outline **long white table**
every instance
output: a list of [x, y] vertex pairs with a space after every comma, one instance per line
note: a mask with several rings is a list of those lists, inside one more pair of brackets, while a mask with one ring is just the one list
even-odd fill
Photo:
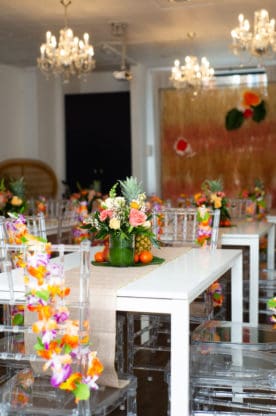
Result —
[[268, 269], [274, 268], [275, 231], [275, 225], [269, 222], [261, 221], [248, 222], [246, 221], [237, 221], [233, 227], [223, 228], [220, 231], [220, 244], [224, 246], [248, 246], [250, 258], [249, 261], [249, 322], [255, 325], [258, 323], [258, 311], [259, 289], [259, 271], [260, 267], [259, 260], [259, 246], [261, 237], [268, 236], [267, 257], [267, 265]]
[[210, 284], [223, 275], [226, 271], [231, 270], [232, 309], [232, 320], [242, 322], [243, 313], [242, 308], [242, 250], [223, 250], [219, 249], [211, 252], [207, 249], [192, 249], [181, 256], [161, 266], [150, 272], [143, 277], [117, 290], [117, 310], [139, 312], [165, 313], [171, 315], [171, 416], [190, 416], [189, 395], [189, 360], [190, 346], [189, 337], [190, 303], [206, 289]]

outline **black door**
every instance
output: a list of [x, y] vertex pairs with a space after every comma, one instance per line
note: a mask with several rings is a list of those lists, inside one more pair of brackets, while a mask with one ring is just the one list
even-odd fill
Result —
[[65, 96], [66, 149], [66, 180], [72, 192], [77, 189], [77, 182], [83, 188], [96, 187], [100, 184], [101, 192], [107, 193], [114, 183], [119, 179], [123, 179], [127, 176], [131, 176], [131, 143], [130, 120], [130, 96], [129, 92], [118, 92], [114, 93], [72, 94]]

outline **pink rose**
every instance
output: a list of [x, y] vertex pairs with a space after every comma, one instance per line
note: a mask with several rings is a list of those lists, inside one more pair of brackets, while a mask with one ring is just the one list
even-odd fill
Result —
[[100, 219], [100, 221], [104, 221], [108, 218], [111, 218], [112, 216], [112, 211], [107, 209], [102, 211], [101, 212], [99, 217]]
[[134, 227], [141, 225], [146, 221], [147, 217], [145, 213], [138, 210], [134, 208], [133, 207], [130, 211], [129, 220], [130, 225]]

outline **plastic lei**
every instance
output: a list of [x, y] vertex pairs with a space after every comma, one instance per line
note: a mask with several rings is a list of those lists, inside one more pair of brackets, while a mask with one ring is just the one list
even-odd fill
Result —
[[[103, 366], [98, 357], [96, 352], [90, 350], [88, 321], [84, 323], [85, 332], [80, 339], [79, 334], [79, 321], [70, 319], [70, 313], [63, 300], [70, 294], [70, 288], [65, 286], [64, 270], [62, 265], [50, 262], [51, 245], [43, 239], [29, 235], [23, 214], [12, 218], [8, 225], [9, 242], [18, 244], [23, 243], [30, 247], [23, 259], [22, 255], [16, 256], [16, 265], [25, 268], [26, 301], [28, 310], [37, 313], [38, 320], [34, 322], [32, 328], [34, 333], [38, 334], [37, 341], [34, 347], [38, 356], [42, 357], [46, 361], [43, 370], [52, 369], [51, 383], [53, 387], [72, 392], [75, 398], [76, 403], [81, 400], [87, 400], [90, 396], [90, 389], [98, 389], [96, 382], [103, 370]], [[72, 370], [74, 358], [81, 359], [86, 359], [87, 363], [85, 375]]]

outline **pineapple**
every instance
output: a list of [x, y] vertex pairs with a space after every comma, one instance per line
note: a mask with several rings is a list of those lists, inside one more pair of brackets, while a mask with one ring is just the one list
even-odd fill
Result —
[[24, 200], [25, 196], [25, 185], [24, 178], [22, 177], [18, 179], [11, 179], [9, 186], [11, 192], [15, 195]]
[[135, 237], [135, 254], [136, 254], [140, 255], [142, 251], [146, 250], [147, 251], [151, 251], [152, 245], [151, 241], [149, 237], [143, 234], [137, 234]]
[[119, 180], [120, 188], [121, 186], [122, 195], [124, 196], [128, 203], [129, 203], [133, 200], [137, 200], [139, 195], [143, 193], [142, 183], [141, 182], [139, 183], [137, 179], [137, 178], [132, 177], [128, 177], [123, 181]]
[[[138, 182], [137, 178], [132, 177], [128, 177], [123, 181], [119, 181], [120, 187], [123, 195], [129, 204], [132, 200], [139, 200], [139, 195], [143, 194], [142, 182]], [[147, 235], [143, 234], [137, 234], [135, 237], [135, 254], [140, 254], [143, 250], [151, 251], [152, 244], [150, 239]]]

